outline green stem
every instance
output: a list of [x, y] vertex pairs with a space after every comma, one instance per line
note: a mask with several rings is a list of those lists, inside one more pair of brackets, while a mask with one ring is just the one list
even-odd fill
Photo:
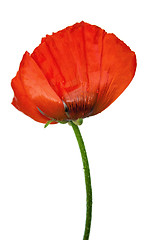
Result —
[[83, 165], [85, 178], [86, 190], [86, 210], [86, 217], [85, 230], [83, 238], [83, 240], [88, 240], [89, 238], [91, 224], [92, 212], [92, 192], [91, 181], [89, 165], [86, 151], [82, 136], [81, 135], [80, 131], [77, 125], [75, 124], [71, 121], [70, 124], [72, 127], [74, 131], [75, 135], [77, 139], [81, 154]]

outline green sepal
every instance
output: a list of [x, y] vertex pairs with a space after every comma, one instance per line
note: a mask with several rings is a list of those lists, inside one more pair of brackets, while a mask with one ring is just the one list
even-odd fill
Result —
[[64, 124], [68, 123], [68, 121], [56, 121], [59, 123]]
[[52, 119], [48, 121], [47, 122], [44, 126], [45, 129], [49, 124], [53, 122], [57, 122], [63, 124], [65, 124], [69, 122], [67, 121], [59, 121], [55, 119]]
[[78, 119], [74, 121], [73, 121], [75, 125], [82, 125], [83, 121], [83, 120], [84, 119], [80, 118]]
[[54, 121], [53, 119], [48, 121], [47, 122], [44, 126], [45, 129], [50, 123]]

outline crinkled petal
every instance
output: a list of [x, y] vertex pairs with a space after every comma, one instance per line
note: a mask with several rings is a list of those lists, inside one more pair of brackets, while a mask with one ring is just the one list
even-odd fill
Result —
[[23, 57], [22, 62], [21, 62], [19, 71], [20, 77], [22, 83], [26, 93], [30, 99], [37, 107], [39, 109], [44, 113], [44, 115], [50, 118], [53, 118], [57, 120], [62, 120], [66, 117], [63, 103], [62, 101], [52, 88], [44, 75], [39, 67], [33, 59], [29, 54], [30, 53], [26, 52]]
[[17, 109], [30, 117], [36, 121], [43, 123], [46, 123], [49, 119], [41, 114], [38, 110], [36, 105], [32, 102], [26, 93], [23, 86], [21, 81], [20, 79], [19, 72], [18, 72], [15, 78], [12, 79], [12, 83], [11, 84], [14, 91], [14, 97], [12, 102], [13, 106], [17, 108]]
[[98, 114], [106, 108], [118, 98], [124, 90], [125, 90], [132, 80], [134, 76], [136, 68], [136, 57], [134, 52], [130, 50], [130, 49], [124, 42], [120, 40], [113, 34], [106, 34], [103, 41], [102, 62], [100, 72], [101, 70], [101, 75], [100, 82], [98, 90], [98, 95], [96, 103], [93, 110], [92, 115]]
[[56, 33], [53, 33], [51, 36], [47, 35], [46, 38], [43, 38], [42, 43], [36, 48], [32, 54], [33, 58], [41, 69], [48, 80], [50, 84], [60, 98], [64, 101], [68, 108], [68, 113], [71, 119], [75, 119], [83, 117], [89, 116], [92, 110], [96, 100], [97, 96], [97, 89], [99, 85], [100, 77], [100, 70], [101, 60], [102, 46], [103, 38], [105, 31], [100, 28], [96, 26], [81, 22], [68, 27]]

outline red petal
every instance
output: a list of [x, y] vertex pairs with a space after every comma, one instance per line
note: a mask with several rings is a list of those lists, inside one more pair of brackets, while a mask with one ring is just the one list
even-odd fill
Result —
[[35, 104], [30, 100], [25, 91], [24, 88], [20, 79], [19, 72], [18, 72], [15, 78], [12, 79], [12, 83], [11, 84], [14, 91], [14, 97], [12, 103], [14, 106], [15, 107], [19, 110], [33, 119], [39, 122], [46, 123], [49, 119], [41, 114], [38, 110]]
[[88, 83], [86, 91], [87, 104], [91, 106], [90, 111], [89, 115], [90, 115], [94, 108], [95, 103], [97, 98], [97, 92], [99, 85], [101, 75], [100, 71], [102, 58], [102, 54], [103, 40], [105, 33], [105, 31], [98, 27], [93, 25], [88, 24], [84, 24], [84, 39], [85, 43], [86, 61], [87, 67]]
[[21, 80], [25, 90], [28, 96], [31, 100], [47, 117], [52, 118], [59, 120], [63, 120], [66, 117], [65, 114], [63, 102], [61, 100], [51, 87], [48, 82], [44, 75], [38, 66], [29, 54], [29, 53], [26, 52], [21, 62], [19, 71]]
[[81, 22], [56, 33], [43, 39], [42, 43], [34, 50], [32, 56], [41, 69], [55, 91], [60, 97], [67, 105], [69, 109], [69, 114], [71, 119], [76, 119], [80, 117], [84, 117], [89, 115], [93, 108], [97, 95], [96, 91], [98, 87], [100, 79], [100, 66], [101, 62], [102, 40], [104, 35], [104, 31], [98, 27], [82, 22]]
[[131, 81], [134, 76], [136, 68], [136, 58], [135, 53], [131, 51], [129, 47], [123, 42], [117, 38], [114, 34], [106, 34], [104, 38], [103, 44], [102, 59], [101, 72], [101, 76], [100, 85], [99, 85], [97, 101], [94, 108], [92, 115], [96, 114], [102, 111], [115, 101], [127, 87]]
[[48, 81], [50, 85], [60, 98], [63, 99], [63, 93], [61, 89], [62, 88], [63, 76], [60, 71], [58, 66], [53, 57], [46, 43], [47, 42], [43, 42], [33, 51], [32, 55], [31, 55], [34, 60], [42, 71]]

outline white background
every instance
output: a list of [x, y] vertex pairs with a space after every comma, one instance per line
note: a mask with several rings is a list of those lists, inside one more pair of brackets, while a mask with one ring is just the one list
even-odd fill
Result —
[[44, 129], [42, 124], [36, 122], [15, 109], [11, 104], [13, 94], [10, 84], [18, 69], [22, 56], [26, 50], [31, 53], [45, 35], [50, 34], [82, 20], [99, 26], [109, 32], [113, 32], [136, 52], [137, 58], [137, 70], [133, 81], [123, 94], [107, 109], [98, 115], [84, 120], [84, 124], [80, 128], [86, 144], [91, 171], [93, 191], [93, 216], [90, 240], [160, 240], [160, 234], [160, 102], [160, 37], [159, 33], [160, 27], [159, 7], [158, 0], [147, 1], [139, 0], [131, 1], [127, 0], [93, 1], [88, 0], [74, 1], [69, 0], [65, 1], [33, 1], [8, 0], [0, 2], [0, 117], [0, 149], [0, 240], [82, 240], [85, 220], [85, 188], [82, 163], [77, 143], [72, 130], [70, 126], [58, 124]]

